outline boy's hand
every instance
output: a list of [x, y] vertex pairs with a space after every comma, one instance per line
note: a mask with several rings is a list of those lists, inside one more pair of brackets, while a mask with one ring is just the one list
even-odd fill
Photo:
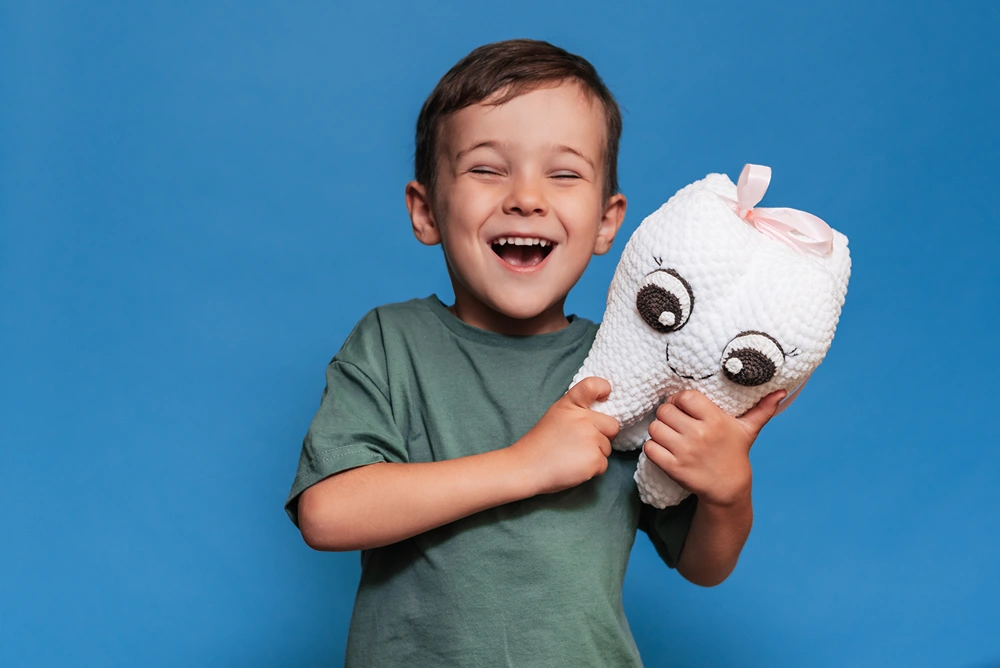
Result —
[[781, 390], [771, 393], [739, 418], [729, 416], [700, 392], [688, 390], [670, 396], [656, 412], [656, 418], [649, 427], [650, 440], [645, 443], [644, 451], [648, 459], [681, 485], [698, 496], [700, 502], [723, 506], [727, 506], [749, 497], [752, 476], [748, 453], [759, 432], [774, 414], [780, 401], [788, 392]]
[[607, 459], [611, 452], [610, 442], [619, 432], [619, 424], [615, 418], [589, 409], [594, 402], [606, 400], [611, 390], [610, 382], [597, 377], [589, 377], [580, 381], [550, 407], [536, 425], [509, 449], [520, 461], [525, 470], [529, 471], [536, 487], [535, 493], [552, 493], [575, 486], [605, 472], [608, 466]]

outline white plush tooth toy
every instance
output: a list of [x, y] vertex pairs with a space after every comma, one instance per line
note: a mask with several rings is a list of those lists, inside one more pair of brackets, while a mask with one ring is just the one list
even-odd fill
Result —
[[[851, 267], [847, 238], [811, 214], [788, 208], [753, 208], [762, 197], [772, 175], [769, 167], [747, 164], [736, 187], [725, 174], [712, 174], [681, 189], [637, 228], [626, 245], [610, 287], [605, 314], [591, 351], [572, 383], [596, 375], [609, 381], [613, 389], [607, 401], [594, 403], [593, 409], [617, 417], [622, 429], [612, 446], [620, 450], [639, 449], [648, 438], [647, 429], [664, 398], [685, 389], [699, 390], [730, 415], [742, 415], [766, 395], [781, 388], [790, 391], [779, 411], [789, 404], [829, 350], [845, 297]], [[689, 494], [641, 453], [635, 477], [642, 501], [660, 508], [679, 503]]]

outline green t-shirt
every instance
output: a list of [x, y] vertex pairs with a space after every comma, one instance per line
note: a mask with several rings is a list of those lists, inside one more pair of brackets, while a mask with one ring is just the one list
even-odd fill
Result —
[[[637, 527], [646, 530], [662, 559], [673, 568], [687, 532], [696, 500], [660, 512], [641, 503], [633, 478], [638, 452], [613, 452], [606, 473], [576, 487], [492, 508], [395, 544], [362, 552], [362, 572], [349, 632], [346, 665], [350, 667], [535, 666], [641, 666], [622, 606], [622, 585]], [[376, 308], [361, 320], [327, 368], [327, 388], [303, 444], [298, 471], [285, 509], [297, 524], [297, 498], [304, 489], [339, 471], [378, 462], [430, 462], [466, 456], [506, 447], [524, 435], [568, 387], [591, 347], [598, 326], [578, 317], [559, 332], [526, 337], [505, 336], [465, 325], [434, 296]]]

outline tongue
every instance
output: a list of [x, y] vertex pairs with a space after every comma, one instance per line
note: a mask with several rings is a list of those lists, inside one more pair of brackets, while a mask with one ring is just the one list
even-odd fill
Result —
[[522, 266], [527, 267], [539, 264], [544, 258], [543, 252], [541, 247], [536, 245], [525, 245], [521, 246], [511, 245], [500, 246], [499, 256], [506, 262], [514, 266]]

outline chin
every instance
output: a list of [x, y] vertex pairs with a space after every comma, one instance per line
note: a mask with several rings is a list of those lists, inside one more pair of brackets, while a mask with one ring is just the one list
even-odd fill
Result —
[[510, 318], [521, 320], [529, 320], [543, 314], [553, 306], [555, 301], [541, 297], [537, 292], [529, 292], [525, 294], [507, 294], [482, 301], [498, 313]]

